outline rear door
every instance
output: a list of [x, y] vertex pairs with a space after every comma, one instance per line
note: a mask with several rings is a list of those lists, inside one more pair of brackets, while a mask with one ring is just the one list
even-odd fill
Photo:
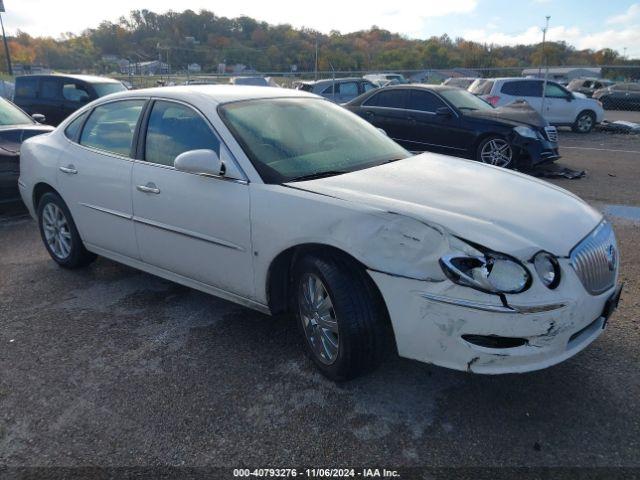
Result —
[[56, 126], [67, 116], [62, 113], [63, 104], [62, 91], [62, 83], [60, 78], [53, 77], [42, 77], [39, 84], [38, 113], [45, 115], [47, 124]]
[[138, 122], [146, 100], [142, 99], [132, 99], [110, 102], [99, 106], [70, 123], [65, 132], [69, 140], [68, 147], [59, 160], [58, 187], [72, 214], [83, 241], [93, 246], [135, 259], [139, 258], [133, 223], [131, 187], [133, 141]]
[[361, 106], [360, 111], [360, 115], [375, 126], [384, 130], [388, 136], [396, 141], [408, 149], [411, 149], [411, 142], [404, 141], [408, 136], [407, 131], [409, 124], [407, 117], [406, 107], [408, 102], [408, 90], [403, 88], [391, 88], [382, 90], [369, 97]]
[[179, 171], [174, 168], [174, 159], [182, 152], [199, 149], [213, 150], [228, 164], [235, 161], [205, 118], [191, 106], [166, 100], [156, 100], [148, 116], [146, 134], [141, 140], [140, 160], [134, 163], [132, 188], [135, 229], [142, 259], [146, 263], [202, 283], [246, 298], [254, 296], [250, 221], [249, 186], [245, 179], [205, 176]]
[[35, 113], [42, 113], [38, 111], [37, 104], [39, 77], [33, 77], [25, 76], [16, 78], [16, 83], [14, 95], [14, 103], [24, 110], [26, 112], [31, 115]]
[[500, 102], [500, 106], [515, 101], [525, 101], [535, 110], [542, 114], [542, 88], [543, 82], [539, 80], [512, 80], [508, 81], [505, 81], [501, 88], [501, 93], [509, 96], [509, 102]]

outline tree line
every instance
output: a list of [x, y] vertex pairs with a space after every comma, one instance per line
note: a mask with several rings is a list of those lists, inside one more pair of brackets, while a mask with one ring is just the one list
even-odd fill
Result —
[[[78, 35], [67, 33], [58, 38], [35, 37], [21, 31], [8, 40], [13, 63], [46, 66], [56, 70], [107, 73], [114, 71], [113, 56], [135, 63], [159, 59], [170, 64], [173, 71], [184, 70], [189, 63], [199, 63], [205, 72], [215, 72], [219, 64], [243, 64], [262, 72], [287, 72], [294, 66], [299, 71], [313, 71], [315, 66], [317, 46], [319, 69], [340, 71], [409, 70], [428, 68], [511, 68], [541, 65], [546, 54], [548, 65], [592, 66], [635, 63], [622, 58], [614, 49], [579, 50], [564, 42], [547, 42], [543, 52], [542, 44], [509, 46], [490, 45], [442, 35], [423, 40], [413, 39], [373, 26], [367, 30], [346, 34], [335, 31], [325, 34], [306, 28], [294, 28], [289, 24], [273, 25], [245, 16], [234, 18], [221, 17], [208, 10], [159, 13], [144, 9], [133, 11], [116, 22], [104, 21], [96, 28], [88, 29]], [[7, 68], [3, 50], [0, 54], [1, 68]]]

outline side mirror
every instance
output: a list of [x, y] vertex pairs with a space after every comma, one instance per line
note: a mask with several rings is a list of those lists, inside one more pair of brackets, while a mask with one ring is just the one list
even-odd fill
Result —
[[438, 107], [436, 111], [436, 115], [446, 117], [450, 117], [452, 114], [450, 108], [446, 107]]
[[47, 120], [46, 119], [45, 115], [37, 113], [35, 113], [31, 115], [32, 119], [39, 123], [43, 123]]
[[383, 129], [381, 128], [377, 128], [377, 130], [386, 136], [388, 136], [387, 132]]
[[571, 102], [575, 97], [574, 97], [573, 93], [569, 93], [567, 97], [566, 98], [567, 102]]
[[178, 155], [174, 161], [174, 166], [177, 170], [198, 175], [219, 177], [224, 175], [226, 170], [224, 162], [219, 157], [217, 153], [212, 150], [204, 149], [188, 151]]

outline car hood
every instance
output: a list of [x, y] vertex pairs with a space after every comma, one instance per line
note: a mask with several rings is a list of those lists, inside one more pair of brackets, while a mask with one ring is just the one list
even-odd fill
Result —
[[440, 227], [450, 233], [494, 250], [526, 259], [540, 249], [563, 257], [602, 220], [602, 215], [573, 194], [540, 180], [511, 171], [467, 160], [430, 153], [426, 153], [388, 164], [322, 179], [291, 183], [287, 186], [362, 204], [411, 217], [431, 226]]
[[499, 123], [515, 126], [525, 125], [537, 128], [543, 128], [548, 125], [547, 121], [535, 110], [529, 106], [526, 102], [516, 102], [504, 106], [489, 110], [464, 111], [464, 116], [479, 119], [484, 119]]

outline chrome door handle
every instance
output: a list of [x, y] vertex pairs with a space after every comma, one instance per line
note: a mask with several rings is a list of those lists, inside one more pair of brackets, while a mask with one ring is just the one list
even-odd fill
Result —
[[59, 167], [59, 170], [65, 173], [70, 174], [77, 174], [78, 172], [73, 165], [69, 165], [66, 167]]
[[137, 190], [146, 193], [160, 194], [160, 190], [156, 185], [152, 183], [148, 183], [147, 185], [138, 185], [136, 186]]

